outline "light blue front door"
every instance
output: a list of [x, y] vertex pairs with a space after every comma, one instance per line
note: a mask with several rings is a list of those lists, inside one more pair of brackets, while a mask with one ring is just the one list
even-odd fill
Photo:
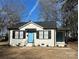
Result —
[[31, 32], [29, 33], [28, 34], [28, 43], [33, 43], [34, 41], [34, 34], [35, 33]]

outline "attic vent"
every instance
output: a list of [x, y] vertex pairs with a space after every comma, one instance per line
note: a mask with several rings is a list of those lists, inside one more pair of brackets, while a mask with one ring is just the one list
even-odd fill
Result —
[[43, 45], [45, 44], [40, 44]]

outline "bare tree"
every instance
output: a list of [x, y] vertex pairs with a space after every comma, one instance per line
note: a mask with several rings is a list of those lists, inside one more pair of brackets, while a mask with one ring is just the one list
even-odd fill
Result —
[[63, 12], [64, 17], [63, 15], [64, 23], [64, 27], [66, 27], [70, 28], [70, 32], [71, 32], [73, 37], [78, 35], [77, 30], [78, 32], [78, 0], [67, 0], [63, 6], [62, 10]]
[[0, 20], [4, 22], [1, 24], [5, 25], [3, 27], [4, 31], [3, 31], [4, 33], [7, 29], [7, 26], [11, 26], [17, 23], [18, 22], [20, 22], [21, 18], [22, 17], [20, 17], [22, 12], [26, 10], [26, 8], [22, 2], [22, 0], [0, 0], [0, 2], [2, 6], [2, 8], [0, 10], [0, 18], [1, 16]]
[[58, 28], [62, 27], [63, 23], [62, 12], [61, 10], [63, 5], [65, 2], [64, 0], [40, 0], [40, 5], [41, 3], [40, 7], [41, 11], [40, 16], [41, 14], [42, 18], [44, 18], [45, 21], [55, 21], [57, 25]]
[[40, 13], [43, 18], [47, 21], [53, 20], [52, 21], [56, 19], [56, 10], [55, 5], [56, 7], [56, 1], [54, 0], [55, 1], [47, 0], [40, 0], [40, 3], [41, 13]]

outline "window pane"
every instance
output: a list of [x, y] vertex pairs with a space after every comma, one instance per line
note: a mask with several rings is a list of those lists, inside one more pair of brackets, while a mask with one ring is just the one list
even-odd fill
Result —
[[20, 38], [23, 38], [23, 31], [20, 31]]
[[39, 31], [39, 38], [43, 39], [43, 31]]
[[56, 41], [59, 42], [63, 42], [63, 32], [57, 32], [56, 35]]
[[17, 31], [15, 31], [15, 38], [18, 38], [19, 34], [19, 32]]
[[44, 31], [44, 39], [48, 39], [48, 31]]

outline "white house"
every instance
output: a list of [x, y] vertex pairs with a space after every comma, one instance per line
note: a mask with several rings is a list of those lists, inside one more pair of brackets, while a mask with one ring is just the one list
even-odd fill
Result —
[[45, 46], [49, 47], [60, 46], [64, 46], [65, 45], [64, 36], [64, 31], [62, 30], [57, 30], [56, 25], [56, 23], [52, 21], [50, 22], [51, 21], [39, 22], [34, 22], [30, 21], [32, 22], [25, 22], [19, 23], [16, 25], [12, 27], [7, 28], [9, 29], [9, 44], [12, 46], [28, 46], [26, 47], [31, 46], [41, 46], [45, 47]]

